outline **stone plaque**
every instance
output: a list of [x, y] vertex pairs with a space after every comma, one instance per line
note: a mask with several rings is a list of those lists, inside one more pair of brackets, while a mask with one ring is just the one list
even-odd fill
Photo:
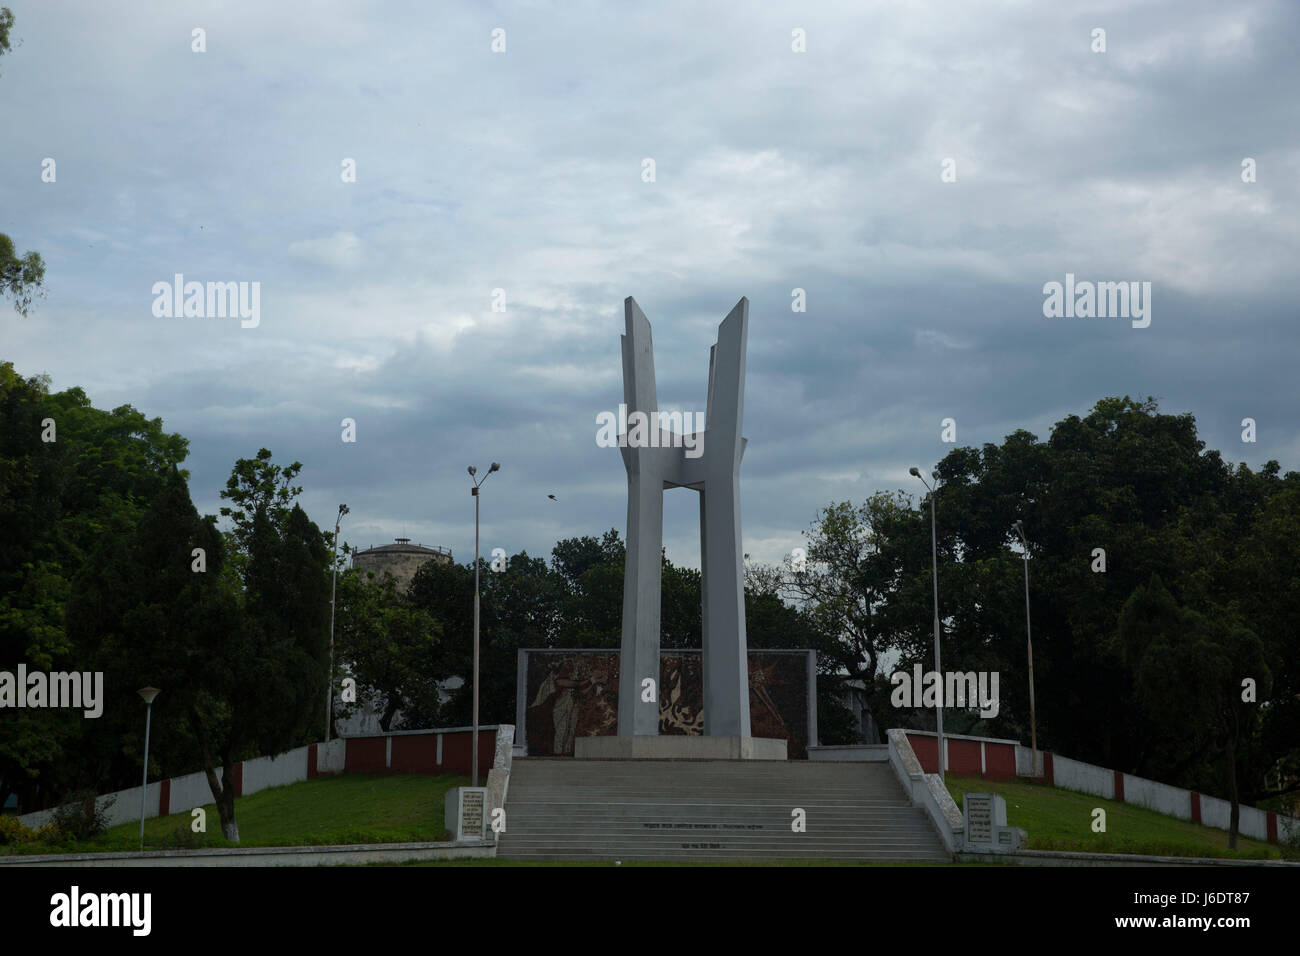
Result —
[[994, 842], [993, 795], [984, 793], [978, 794], [968, 792], [963, 799], [966, 818], [966, 842], [977, 844], [990, 844]]
[[485, 790], [473, 788], [466, 788], [462, 791], [461, 804], [461, 820], [460, 831], [463, 839], [473, 837], [481, 838], [484, 833], [484, 818]]
[[485, 839], [485, 810], [487, 798], [487, 788], [457, 787], [448, 790], [445, 795], [444, 804], [444, 819], [454, 841], [476, 841]]

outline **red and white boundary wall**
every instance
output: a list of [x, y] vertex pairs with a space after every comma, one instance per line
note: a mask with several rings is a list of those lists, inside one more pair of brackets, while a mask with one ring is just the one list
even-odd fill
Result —
[[[245, 796], [262, 790], [340, 772], [396, 772], [434, 774], [470, 774], [472, 728], [461, 727], [349, 737], [301, 747], [273, 757], [262, 757], [236, 763], [232, 774], [236, 796]], [[198, 772], [149, 783], [145, 791], [145, 817], [150, 818], [185, 812], [214, 803], [205, 772]], [[112, 800], [106, 811], [109, 827], [140, 819], [141, 787], [137, 787], [98, 796], [97, 801], [102, 808]], [[513, 740], [513, 725], [484, 725], [479, 728], [479, 765], [482, 776], [492, 769], [499, 730], [505, 730]], [[33, 829], [53, 821], [53, 808], [21, 815], [18, 819], [25, 826]], [[223, 770], [216, 770], [220, 781]]]
[[[1032, 751], [1015, 740], [984, 738], [945, 734], [946, 765], [949, 772], [1000, 780], [1041, 776], [1048, 785], [1141, 806], [1163, 814], [1224, 830], [1229, 830], [1231, 805], [1229, 801], [1064, 757], [1045, 751], [1038, 752], [1042, 774], [1032, 773]], [[1239, 832], [1244, 836], [1272, 843], [1300, 829], [1300, 820], [1241, 804], [1239, 808]], [[938, 764], [935, 732], [909, 730], [906, 734], [925, 772], [937, 772]]]

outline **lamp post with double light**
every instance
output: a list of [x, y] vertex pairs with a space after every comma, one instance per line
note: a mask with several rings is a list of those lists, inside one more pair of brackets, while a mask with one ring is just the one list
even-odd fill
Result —
[[334, 668], [334, 635], [337, 574], [338, 540], [342, 517], [351, 511], [346, 504], [340, 504], [336, 520], [334, 536], [334, 547], [331, 601], [330, 638], [329, 670], [327, 685], [327, 721], [325, 739], [327, 743], [331, 740]]
[[921, 474], [916, 466], [909, 468], [909, 474], [920, 479], [927, 489], [930, 503], [932, 532], [932, 570], [934, 613], [933, 626], [934, 640], [935, 670], [939, 685], [939, 697], [936, 712], [938, 771], [942, 782], [945, 778], [945, 753], [943, 732], [944, 684], [940, 652], [940, 622], [937, 589], [937, 539], [935, 509], [935, 498], [938, 487], [938, 471], [931, 472], [936, 484], [932, 487]]
[[[490, 474], [500, 469], [500, 463], [492, 462], [488, 471], [483, 478], [474, 482], [471, 493], [475, 500], [475, 556], [474, 560], [475, 580], [473, 645], [472, 730], [472, 787], [478, 787], [478, 744], [479, 698], [480, 610], [479, 566], [479, 489]], [[472, 479], [477, 475], [477, 467], [470, 465], [467, 470]]]
[[144, 746], [144, 767], [142, 785], [141, 816], [140, 831], [140, 849], [143, 853], [144, 841], [144, 832], [147, 792], [148, 758], [151, 723], [151, 714], [152, 702], [160, 692], [159, 688], [149, 687], [138, 689], [138, 693], [147, 705], [145, 748]]
[[1036, 741], [1036, 726], [1034, 680], [1032, 652], [1032, 637], [1030, 617], [1029, 564], [1030, 552], [1022, 521], [1016, 520], [1012, 526], [1022, 542], [1024, 564], [1028, 669], [1029, 681], [1029, 700], [1031, 720], [1031, 739], [1033, 776], [1040, 776], [1038, 751]]

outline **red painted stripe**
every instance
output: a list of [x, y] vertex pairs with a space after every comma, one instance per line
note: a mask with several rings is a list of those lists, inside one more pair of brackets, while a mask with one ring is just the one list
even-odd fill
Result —
[[311, 744], [308, 749], [307, 775], [308, 779], [315, 779], [318, 775], [318, 763], [317, 744]]
[[235, 795], [237, 797], [242, 796], [243, 788], [243, 762], [235, 763], [233, 775]]
[[1271, 811], [1267, 813], [1267, 841], [1270, 843], [1278, 843], [1278, 823], [1276, 813]]
[[163, 817], [169, 815], [170, 793], [170, 778], [161, 781], [160, 789], [159, 808], [158, 816]]
[[1044, 781], [1050, 786], [1055, 786], [1054, 775], [1054, 770], [1053, 753], [1045, 751], [1042, 752], [1044, 773]]
[[1191, 818], [1194, 823], [1201, 823], [1201, 807], [1200, 794], [1194, 791], [1190, 793], [1191, 814]]
[[1125, 802], [1124, 779], [1124, 774], [1120, 771], [1113, 771], [1115, 796], [1114, 799], [1120, 802]]

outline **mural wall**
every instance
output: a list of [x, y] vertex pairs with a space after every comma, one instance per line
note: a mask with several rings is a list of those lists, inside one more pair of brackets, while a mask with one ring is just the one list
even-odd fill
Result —
[[[519, 677], [523, 692], [517, 696], [517, 742], [526, 742], [529, 756], [573, 756], [575, 737], [617, 734], [619, 651], [520, 649]], [[807, 650], [750, 650], [749, 655], [749, 681], [752, 736], [786, 739], [790, 759], [806, 759], [810, 737], [815, 737], [815, 653]], [[659, 697], [659, 730], [660, 734], [702, 735], [704, 724], [701, 650], [662, 650], [660, 660]]]

